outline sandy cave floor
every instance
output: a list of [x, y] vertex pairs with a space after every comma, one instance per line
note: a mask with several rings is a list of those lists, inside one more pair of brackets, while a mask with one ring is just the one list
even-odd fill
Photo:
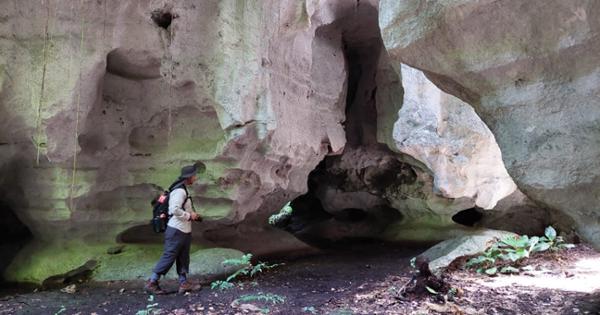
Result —
[[[401, 298], [396, 292], [414, 275], [408, 261], [423, 250], [402, 248], [383, 243], [359, 242], [329, 251], [325, 255], [309, 257], [289, 262], [254, 278], [239, 282], [238, 287], [225, 291], [212, 291], [207, 283], [202, 290], [185, 295], [171, 294], [155, 297], [152, 302], [142, 289], [143, 282], [135, 281], [79, 284], [75, 293], [67, 293], [56, 290], [29, 292], [5, 290], [0, 298], [0, 314], [144, 314], [143, 311], [151, 310], [150, 314], [382, 314], [600, 314], [600, 254], [584, 244], [557, 254], [546, 254], [533, 257], [525, 264], [534, 267], [527, 275], [490, 277], [459, 269], [446, 275], [447, 282], [457, 289], [458, 295], [453, 302], [445, 301], [444, 297], [431, 294]], [[283, 303], [274, 304], [267, 302], [233, 302], [244, 295], [275, 294], [284, 299]], [[176, 290], [176, 282], [165, 281], [160, 284], [166, 289]]]

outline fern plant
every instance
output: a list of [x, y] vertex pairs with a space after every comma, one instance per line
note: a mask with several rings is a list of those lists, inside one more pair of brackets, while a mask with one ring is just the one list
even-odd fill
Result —
[[245, 276], [254, 277], [255, 275], [264, 271], [282, 265], [280, 264], [274, 264], [270, 265], [263, 262], [260, 262], [254, 266], [251, 261], [252, 254], [248, 253], [242, 256], [241, 258], [224, 260], [222, 263], [225, 266], [233, 266], [238, 268], [235, 272], [224, 280], [215, 281], [211, 283], [211, 289], [227, 290], [234, 287], [232, 281], [241, 276]]
[[236, 299], [233, 303], [237, 304], [240, 303], [252, 302], [257, 301], [261, 301], [273, 304], [285, 303], [285, 297], [280, 295], [269, 293], [264, 294], [266, 293], [259, 292], [258, 294], [251, 294], [243, 295]]

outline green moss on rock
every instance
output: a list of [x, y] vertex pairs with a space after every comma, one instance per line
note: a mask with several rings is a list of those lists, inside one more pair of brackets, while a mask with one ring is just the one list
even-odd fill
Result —
[[[121, 252], [117, 254], [108, 254], [107, 250], [116, 244], [104, 243], [88, 244], [81, 241], [72, 241], [65, 243], [48, 243], [38, 242], [30, 245], [20, 252], [5, 272], [4, 276], [6, 280], [16, 282], [24, 282], [40, 284], [45, 280], [51, 277], [65, 274], [83, 265], [90, 260], [94, 260], [98, 263], [92, 278], [99, 281], [144, 279], [148, 277], [163, 251], [163, 244], [126, 244]], [[190, 269], [190, 274], [194, 277], [210, 278], [227, 274], [233, 271], [231, 267], [221, 265], [223, 260], [242, 257], [243, 253], [235, 249], [219, 248], [206, 249], [193, 245], [192, 249]], [[166, 276], [172, 280], [177, 277], [174, 267]]]
[[86, 244], [81, 241], [73, 241], [62, 243], [57, 242], [53, 243], [38, 242], [28, 245], [25, 249], [21, 250], [17, 256], [5, 271], [4, 278], [9, 281], [20, 282], [27, 282], [40, 284], [49, 277], [66, 273], [81, 266], [90, 260], [98, 258], [106, 249], [106, 245], [100, 244]]

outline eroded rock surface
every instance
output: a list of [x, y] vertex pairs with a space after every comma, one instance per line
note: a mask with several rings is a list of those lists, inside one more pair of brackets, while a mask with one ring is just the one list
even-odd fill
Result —
[[434, 175], [435, 189], [441, 192], [442, 196], [449, 198], [471, 197], [479, 208], [492, 209], [498, 201], [512, 193], [517, 188], [504, 167], [501, 154], [493, 135], [469, 105], [459, 99], [440, 90], [420, 71], [405, 65], [400, 66], [404, 96], [402, 108], [398, 114], [399, 118], [394, 125], [393, 139], [396, 149], [422, 162]]
[[429, 267], [432, 273], [439, 277], [443, 272], [452, 262], [461, 257], [472, 256], [483, 252], [499, 240], [509, 237], [517, 236], [514, 233], [500, 230], [490, 230], [483, 229], [470, 232], [470, 234], [446, 240], [437, 244], [418, 256], [425, 257], [429, 263]]
[[[206, 241], [202, 231], [234, 224], [260, 209], [266, 216], [306, 190], [306, 176], [329, 151], [340, 151], [346, 142], [343, 129], [346, 75], [339, 31], [329, 25], [354, 7], [327, 3], [210, 1], [199, 3], [191, 1], [104, 1], [73, 3], [65, 1], [31, 2], [2, 2], [0, 54], [0, 144], [1, 192], [4, 200], [33, 234], [34, 242], [17, 256], [6, 274], [10, 280], [42, 281], [45, 277], [78, 267], [90, 258], [104, 253], [107, 246], [123, 239], [132, 242], [160, 241], [146, 229], [149, 218], [149, 201], [158, 190], [156, 185], [167, 187], [177, 175], [181, 166], [200, 160], [207, 164], [207, 169], [194, 193], [206, 223], [196, 228], [196, 238]], [[46, 264], [48, 260], [64, 258], [60, 264]], [[57, 258], [53, 252], [66, 253]]]
[[[21, 250], [7, 249], [1, 265], [7, 280], [41, 282], [54, 275], [65, 275], [92, 260], [97, 262], [97, 279], [114, 279], [114, 271], [129, 258], [162, 241], [148, 226], [151, 198], [175, 179], [182, 165], [203, 161], [208, 168], [193, 191], [195, 204], [206, 221], [194, 226], [194, 243], [206, 247], [230, 247], [260, 255], [296, 255], [315, 251], [310, 238], [372, 237], [391, 240], [438, 240], [458, 235], [470, 229], [452, 222], [456, 212], [476, 206], [490, 207], [511, 189], [505, 173], [499, 172], [497, 149], [476, 152], [465, 142], [485, 146], [478, 128], [465, 130], [457, 124], [483, 125], [472, 118], [455, 120], [453, 114], [466, 112], [419, 75], [418, 85], [404, 79], [390, 66], [398, 64], [398, 56], [390, 46], [390, 59], [380, 35], [378, 1], [202, 1], [131, 0], [125, 1], [44, 1], [0, 2], [0, 202], [18, 217], [12, 238], [33, 239]], [[308, 220], [289, 223], [299, 237], [267, 225], [267, 218], [290, 200]], [[405, 124], [417, 120], [405, 111], [433, 113], [439, 138], [430, 137], [420, 150], [416, 140], [421, 129], [407, 130]], [[423, 88], [445, 100], [419, 99], [420, 109], [401, 105]], [[108, 257], [106, 250], [124, 242], [131, 251]], [[440, 79], [429, 70], [424, 75], [439, 86]], [[130, 277], [142, 277], [139, 268]], [[152, 260], [146, 255], [144, 265]]]
[[600, 193], [600, 106], [600, 20], [596, 18], [600, 13], [600, 2], [584, 0], [564, 2], [530, 1], [405, 1], [381, 0], [380, 5], [380, 25], [385, 46], [394, 64], [404, 63], [423, 71], [427, 77], [443, 90], [458, 97], [472, 105], [494, 134], [501, 150], [506, 167], [520, 189], [535, 201], [567, 214], [577, 222], [579, 233], [597, 246], [600, 242], [598, 197]]

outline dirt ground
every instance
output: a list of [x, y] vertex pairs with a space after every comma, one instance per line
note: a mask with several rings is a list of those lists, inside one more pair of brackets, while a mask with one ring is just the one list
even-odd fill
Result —
[[[398, 294], [399, 289], [412, 278], [413, 272], [409, 265], [410, 258], [424, 250], [395, 247], [387, 244], [361, 242], [330, 251], [326, 254], [288, 262], [257, 277], [240, 282], [235, 288], [224, 291], [211, 290], [207, 283], [201, 291], [183, 295], [173, 293], [163, 296], [150, 297], [142, 291], [142, 281], [79, 284], [73, 294], [59, 290], [19, 292], [5, 289], [0, 297], [0, 314], [220, 314], [457, 314], [600, 314], [600, 254], [584, 245], [555, 254], [534, 257], [525, 264], [532, 266], [531, 270], [522, 275], [490, 277], [459, 269], [446, 275], [446, 281], [457, 290], [455, 300], [442, 293], [403, 297]], [[246, 295], [270, 297], [272, 301], [235, 301]], [[161, 282], [165, 289], [176, 290], [176, 282]]]

